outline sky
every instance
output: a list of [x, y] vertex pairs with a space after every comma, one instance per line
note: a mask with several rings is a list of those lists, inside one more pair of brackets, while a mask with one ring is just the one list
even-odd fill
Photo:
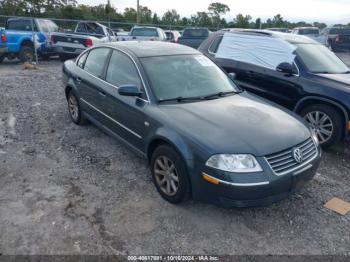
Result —
[[[199, 11], [205, 11], [211, 2], [219, 2], [227, 4], [231, 10], [224, 18], [231, 20], [239, 13], [250, 14], [255, 19], [260, 17], [264, 20], [277, 14], [281, 14], [286, 19], [293, 22], [302, 21], [312, 22], [316, 21], [325, 22], [330, 25], [340, 23], [350, 23], [350, 0], [295, 0], [291, 1], [281, 0], [140, 0], [140, 5], [146, 6], [159, 15], [161, 15], [169, 9], [176, 9], [181, 16], [189, 16]], [[111, 4], [121, 12], [127, 7], [136, 7], [136, 0], [111, 0]], [[97, 5], [101, 3], [106, 3], [108, 0], [78, 0], [79, 4]]]

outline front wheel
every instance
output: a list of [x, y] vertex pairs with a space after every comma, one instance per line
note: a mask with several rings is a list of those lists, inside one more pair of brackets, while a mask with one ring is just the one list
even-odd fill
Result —
[[2, 63], [6, 56], [7, 55], [0, 55], [0, 63]]
[[341, 140], [343, 132], [342, 116], [341, 116], [340, 112], [333, 107], [328, 105], [320, 104], [309, 106], [305, 108], [301, 111], [301, 114], [315, 132], [316, 133], [320, 143], [324, 147], [330, 147], [337, 144]]
[[29, 46], [25, 45], [21, 47], [19, 54], [19, 58], [21, 62], [32, 62], [34, 59], [34, 50], [32, 46]]
[[167, 145], [160, 145], [154, 152], [152, 156], [151, 163], [151, 168], [153, 181], [160, 195], [166, 200], [171, 203], [176, 204], [186, 201], [190, 195], [190, 183], [185, 164], [180, 155], [171, 147]]

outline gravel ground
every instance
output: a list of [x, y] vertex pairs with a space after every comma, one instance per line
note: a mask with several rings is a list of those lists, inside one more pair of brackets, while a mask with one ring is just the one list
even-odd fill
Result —
[[40, 69], [35, 71], [22, 70], [20, 64], [8, 62], [0, 65], [0, 254], [177, 254], [350, 254], [350, 214], [341, 216], [324, 208], [324, 203], [335, 196], [350, 201], [350, 145], [345, 143], [332, 151], [324, 152], [322, 164], [316, 177], [301, 191], [280, 202], [265, 208], [227, 209], [192, 201], [180, 206], [175, 206], [163, 201], [155, 190], [146, 163], [122, 145], [91, 125], [80, 127], [70, 121], [61, 84], [61, 63], [57, 61], [40, 62]]

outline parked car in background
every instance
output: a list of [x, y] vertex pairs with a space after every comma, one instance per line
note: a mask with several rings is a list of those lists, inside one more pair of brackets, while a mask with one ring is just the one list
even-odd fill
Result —
[[107, 42], [116, 41], [116, 37], [113, 31], [109, 28], [99, 23], [95, 22], [79, 22], [76, 27], [74, 32], [70, 32], [54, 33], [51, 36], [51, 41], [54, 47], [55, 52], [59, 55], [61, 61], [76, 57], [83, 51], [88, 48], [94, 45]]
[[166, 37], [166, 41], [176, 43], [178, 42], [179, 37], [181, 37], [181, 33], [180, 35], [179, 31], [173, 30], [167, 30], [165, 31]]
[[324, 44], [331, 50], [336, 52], [343, 51], [350, 51], [350, 28], [340, 28], [334, 27], [332, 28], [326, 28], [321, 32], [321, 36], [322, 36], [324, 40]]
[[308, 37], [269, 31], [257, 30], [232, 30], [213, 33], [198, 49], [205, 54], [228, 72], [236, 75], [236, 81], [241, 88], [273, 101], [301, 115], [317, 133], [320, 143], [325, 147], [334, 145], [349, 135], [350, 129], [350, 72], [348, 67], [332, 52], [322, 45]]
[[178, 38], [178, 43], [197, 49], [201, 44], [209, 35], [210, 33], [208, 29], [206, 28], [185, 28], [181, 37]]
[[130, 40], [130, 32], [124, 31], [125, 32], [120, 32], [116, 33], [116, 40], [119, 41], [125, 41]]
[[172, 203], [180, 203], [192, 196], [195, 200], [202, 200], [226, 206], [247, 206], [266, 205], [281, 199], [302, 186], [313, 177], [319, 165], [321, 152], [315, 134], [295, 115], [274, 106], [265, 100], [247, 92], [242, 92], [221, 69], [198, 51], [188, 47], [161, 42], [132, 41], [113, 43], [89, 49], [80, 55], [76, 61], [69, 60], [64, 64], [63, 73], [64, 88], [72, 121], [77, 124], [83, 124], [87, 119], [112, 136], [118, 138], [134, 151], [148, 160], [156, 189], [164, 199]]
[[[58, 27], [53, 21], [45, 19], [17, 18], [11, 18], [7, 20], [5, 29], [1, 30], [0, 33], [2, 37], [2, 46], [6, 41], [6, 53], [3, 53], [2, 58], [3, 60], [6, 57], [11, 60], [17, 58], [19, 58], [22, 62], [26, 61], [30, 61], [34, 59], [34, 52], [36, 47], [38, 55], [46, 59], [55, 54], [54, 50], [51, 44], [50, 39], [51, 35], [58, 30]], [[34, 33], [34, 42], [33, 39], [33, 31]]]
[[314, 40], [323, 44], [324, 43], [324, 39], [320, 34], [320, 29], [316, 27], [297, 27], [299, 28], [294, 28], [291, 33], [293, 34], [302, 35], [309, 37]]
[[166, 41], [166, 35], [164, 31], [160, 28], [156, 27], [142, 26], [134, 26], [130, 32], [129, 37], [124, 39], [127, 40], [147, 41]]
[[280, 32], [289, 33], [292, 31], [288, 28], [267, 28], [266, 30]]
[[299, 28], [295, 28], [292, 30], [292, 34], [295, 34], [309, 36], [318, 36], [320, 33], [320, 29], [316, 27], [297, 27]]

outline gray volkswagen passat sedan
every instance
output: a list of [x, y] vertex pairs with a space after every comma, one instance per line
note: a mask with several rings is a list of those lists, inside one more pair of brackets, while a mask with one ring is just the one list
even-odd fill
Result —
[[241, 91], [227, 75], [210, 60], [194, 49], [169, 43], [153, 42], [119, 42], [89, 49], [80, 55], [76, 61], [67, 61], [63, 67], [65, 92], [72, 121], [77, 124], [82, 124], [88, 120], [112, 136], [118, 138], [137, 153], [146, 158], [149, 162], [155, 186], [162, 197], [172, 203], [178, 203], [190, 198], [228, 206], [249, 206], [266, 205], [283, 198], [313, 177], [319, 164], [321, 152], [316, 137], [299, 117], [245, 91]]

